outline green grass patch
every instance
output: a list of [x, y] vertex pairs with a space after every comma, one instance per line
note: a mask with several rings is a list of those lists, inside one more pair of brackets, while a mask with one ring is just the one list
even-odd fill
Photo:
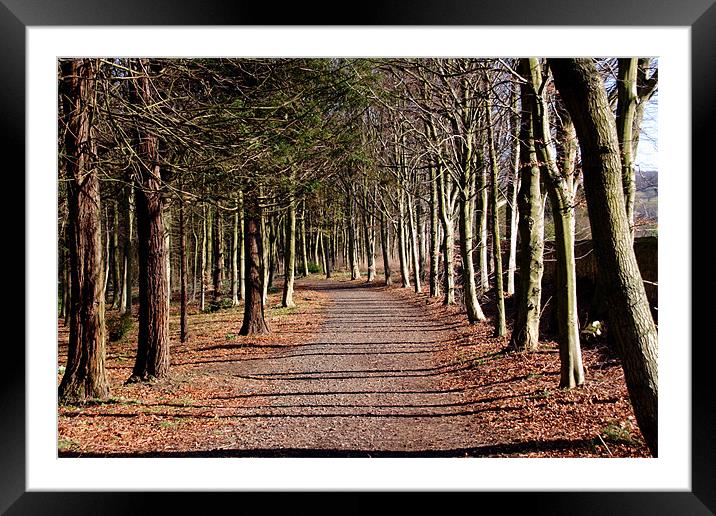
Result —
[[79, 447], [78, 443], [70, 439], [63, 438], [59, 438], [58, 441], [58, 450], [68, 450]]
[[233, 303], [232, 299], [228, 298], [224, 298], [217, 301], [210, 301], [206, 306], [203, 312], [206, 313], [211, 313], [226, 309], [233, 308]]
[[615, 421], [611, 421], [599, 432], [605, 441], [620, 444], [635, 444], [635, 441], [628, 428]]
[[541, 390], [530, 396], [529, 395], [529, 399], [544, 399], [549, 398], [552, 394], [552, 390], [550, 389], [545, 388]]

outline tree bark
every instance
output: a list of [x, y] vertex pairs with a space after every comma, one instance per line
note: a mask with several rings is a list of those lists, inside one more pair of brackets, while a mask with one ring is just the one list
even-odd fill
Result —
[[368, 187], [365, 188], [364, 204], [362, 212], [363, 214], [363, 221], [366, 256], [367, 258], [367, 282], [374, 282], [376, 273], [376, 261], [375, 242], [376, 238], [375, 225], [375, 217], [374, 210], [376, 209], [375, 202], [375, 197], [369, 201]]
[[306, 203], [305, 198], [301, 204], [302, 208], [301, 215], [301, 257], [303, 273], [304, 278], [309, 276], [308, 260], [307, 247], [306, 216]]
[[512, 135], [512, 158], [511, 162], [512, 166], [511, 176], [509, 180], [509, 197], [506, 212], [507, 238], [509, 242], [507, 262], [507, 293], [512, 296], [515, 292], [515, 280], [517, 248], [518, 224], [518, 201], [519, 181], [520, 159], [520, 116], [518, 108], [519, 91], [519, 87], [515, 82], [511, 89], [511, 118], [510, 116]]
[[579, 325], [577, 306], [576, 263], [574, 251], [574, 195], [572, 162], [574, 157], [568, 150], [571, 144], [568, 140], [576, 135], [569, 129], [572, 125], [567, 112], [562, 117], [562, 126], [558, 132], [562, 143], [559, 147], [566, 152], [563, 161], [563, 170], [559, 170], [552, 148], [552, 142], [547, 103], [544, 93], [542, 68], [537, 58], [528, 58], [523, 68], [529, 71], [529, 82], [528, 95], [523, 98], [523, 107], [531, 109], [535, 144], [538, 159], [541, 164], [541, 173], [546, 183], [552, 209], [555, 229], [556, 270], [555, 277], [555, 294], [557, 314], [561, 369], [560, 388], [572, 388], [584, 383], [584, 373], [580, 346]]
[[245, 221], [244, 198], [243, 191], [239, 191], [238, 195], [239, 205], [238, 209], [239, 215], [239, 225], [241, 233], [241, 237], [239, 239], [239, 247], [238, 254], [239, 260], [238, 277], [239, 285], [239, 300], [245, 300], [246, 284], [245, 280], [246, 276], [245, 244], [246, 240], [244, 237], [245, 225]]
[[296, 204], [294, 192], [292, 190], [289, 196], [288, 216], [286, 222], [286, 231], [284, 263], [284, 283], [282, 301], [282, 307], [291, 307], [295, 306], [293, 299], [295, 273], [296, 243]]
[[493, 253], [495, 264], [495, 282], [497, 313], [497, 320], [495, 326], [495, 335], [502, 338], [506, 333], [506, 322], [503, 283], [499, 214], [498, 207], [499, 192], [498, 183], [498, 167], [494, 141], [494, 137], [492, 123], [492, 104], [490, 86], [488, 82], [486, 94], [485, 107], [487, 126], [487, 137], [488, 157], [491, 173], [492, 192], [490, 205], [492, 217], [491, 218], [491, 229], [493, 245]]
[[119, 308], [121, 296], [120, 291], [120, 273], [119, 240], [119, 210], [118, 201], [115, 200], [112, 204], [113, 222], [110, 251], [110, 256], [112, 284], [112, 308], [115, 309]]
[[231, 282], [232, 304], [234, 306], [239, 306], [239, 253], [239, 243], [238, 243], [240, 231], [239, 230], [239, 207], [237, 202], [236, 209], [233, 214], [233, 226], [231, 244]]
[[630, 226], [630, 234], [633, 242], [635, 232], [634, 222], [635, 224], [634, 212], [636, 189], [636, 184], [634, 164], [633, 141], [634, 137], [633, 133], [635, 114], [638, 100], [637, 91], [637, 58], [620, 58], [618, 68], [617, 91], [618, 98], [617, 103], [616, 128], [620, 151], [622, 185], [624, 194], [626, 215]]
[[472, 179], [469, 175], [470, 171], [468, 166], [467, 170], [463, 170], [463, 174], [469, 176], [464, 178], [465, 182], [461, 187], [461, 191], [459, 195], [459, 214], [460, 248], [462, 264], [463, 295], [469, 323], [474, 324], [477, 322], [486, 320], [478, 301], [472, 252], [473, 243], [472, 228], [473, 210], [472, 203], [472, 189], [471, 185]]
[[381, 245], [383, 260], [384, 273], [385, 281], [385, 285], [390, 285], [392, 284], [389, 252], [388, 229], [385, 219], [385, 215], [382, 210], [380, 215], [381, 233]]
[[96, 153], [93, 124], [95, 79], [97, 71], [97, 62], [91, 59], [61, 60], [62, 81], [61, 86], [65, 131], [66, 170], [70, 181], [68, 185], [68, 199], [70, 270], [70, 333], [66, 369], [58, 389], [59, 403], [82, 401], [91, 398], [105, 398], [110, 395], [105, 369], [105, 331], [104, 314], [105, 310], [102, 280], [102, 258], [100, 224], [100, 188], [97, 170], [92, 161]]
[[[135, 136], [136, 151], [139, 161], [135, 174], [138, 189], [136, 201], [139, 261], [139, 324], [137, 356], [130, 381], [166, 377], [169, 371], [168, 296], [166, 252], [164, 241], [163, 206], [159, 160], [158, 137], [138, 124]], [[135, 63], [137, 76], [130, 81], [133, 101], [143, 110], [149, 110], [152, 103], [148, 64], [146, 59], [138, 59]]]
[[184, 214], [185, 203], [183, 199], [179, 200], [179, 242], [180, 264], [180, 342], [185, 343], [188, 339], [189, 335], [188, 328], [187, 311], [188, 295], [188, 278], [187, 263], [186, 240], [185, 213]]
[[261, 260], [263, 243], [261, 232], [261, 220], [254, 211], [246, 214], [244, 230], [245, 250], [244, 259], [247, 265], [245, 283], [246, 293], [243, 322], [239, 335], [248, 335], [269, 333], [269, 329], [266, 323], [264, 314], [263, 287], [262, 283], [263, 277], [261, 269]]
[[221, 211], [217, 210], [214, 219], [214, 257], [213, 280], [213, 298], [214, 302], [222, 301], [223, 296], [224, 257], [224, 238], [223, 215]]
[[348, 245], [348, 252], [349, 264], [351, 272], [351, 280], [355, 280], [360, 278], [360, 270], [358, 262], [356, 227], [355, 200], [353, 190], [353, 185], [350, 185], [347, 191], [346, 196], [348, 219], [348, 236], [349, 240]]
[[439, 255], [440, 244], [438, 236], [438, 227], [439, 223], [438, 216], [438, 188], [435, 165], [429, 165], [430, 183], [430, 282], [430, 291], [429, 293], [430, 297], [438, 297], [440, 289], [439, 286]]
[[422, 202], [418, 201], [416, 211], [416, 217], [417, 239], [419, 251], [419, 276], [422, 282], [425, 278], [425, 267], [427, 259], [427, 248], [425, 238], [426, 234], [425, 227], [425, 215]]
[[[518, 201], [520, 246], [519, 253], [520, 277], [516, 303], [516, 314], [510, 341], [511, 347], [521, 350], [536, 350], [539, 343], [539, 321], [541, 313], [541, 285], [543, 270], [544, 228], [544, 205], [540, 182], [540, 170], [535, 148], [531, 111], [528, 104], [523, 102], [521, 119], [520, 142], [521, 183]], [[524, 83], [521, 87], [523, 99], [530, 95], [530, 87]], [[524, 59], [520, 69], [524, 77], [529, 75], [529, 68], [524, 69]]]
[[419, 252], [419, 247], [415, 222], [414, 217], [414, 209], [411, 196], [408, 192], [407, 196], [408, 198], [408, 209], [409, 225], [411, 237], [411, 246], [413, 265], [413, 269], [414, 289], [416, 293], [421, 293], [421, 286]]
[[206, 307], [206, 294], [208, 283], [208, 277], [207, 262], [209, 243], [208, 233], [207, 229], [208, 225], [208, 214], [205, 206], [203, 210], [202, 225], [201, 261], [201, 281], [200, 309], [204, 311]]
[[454, 280], [454, 232], [453, 207], [449, 197], [448, 185], [451, 180], [449, 175], [439, 167], [438, 172], [438, 179], [439, 191], [438, 195], [441, 220], [443, 227], [444, 273], [444, 305], [455, 305]]
[[581, 149], [584, 183], [594, 247], [596, 252], [600, 273], [605, 276], [609, 306], [609, 331], [613, 331], [622, 356], [622, 365], [636, 418], [646, 442], [655, 457], [658, 450], [658, 416], [657, 332], [650, 311], [643, 283], [633, 250], [624, 204], [618, 141], [615, 122], [612, 116], [603, 83], [590, 59], [549, 59], [556, 85], [574, 122]]
[[207, 208], [206, 225], [206, 267], [205, 271], [206, 293], [209, 289], [209, 286], [213, 284], [214, 258], [214, 239], [213, 235], [214, 219], [213, 208], [210, 204]]
[[489, 290], [488, 243], [488, 198], [487, 171], [482, 160], [482, 156], [478, 154], [477, 165], [477, 169], [475, 173], [475, 197], [477, 217], [476, 218], [476, 235], [478, 239], [477, 251], [478, 257], [478, 268], [480, 272], [479, 291], [481, 295]]
[[400, 265], [402, 284], [403, 288], [410, 288], [410, 284], [407, 254], [407, 246], [405, 234], [406, 230], [405, 225], [405, 217], [404, 194], [402, 188], [398, 193], [399, 219], [398, 220], [398, 240]]
[[[324, 271], [325, 269], [326, 278], [331, 278], [332, 276], [331, 258], [329, 253], [330, 239], [328, 234], [323, 234], [323, 240], [322, 245], [323, 249]], [[319, 235], [320, 238], [320, 232]]]

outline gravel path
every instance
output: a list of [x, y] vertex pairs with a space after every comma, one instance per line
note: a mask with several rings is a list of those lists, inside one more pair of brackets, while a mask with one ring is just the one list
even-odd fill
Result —
[[299, 347], [240, 362], [234, 370], [244, 385], [245, 412], [236, 427], [235, 449], [266, 451], [282, 449], [287, 455], [368, 456], [372, 450], [381, 454], [413, 452], [424, 453], [463, 449], [474, 444], [470, 421], [480, 410], [464, 399], [462, 390], [447, 387], [442, 380], [456, 365], [439, 363], [436, 354], [454, 333], [450, 326], [428, 319], [424, 307], [406, 302], [378, 286], [343, 282], [314, 282], [302, 284], [309, 288], [324, 291], [331, 297], [326, 321], [310, 342]]

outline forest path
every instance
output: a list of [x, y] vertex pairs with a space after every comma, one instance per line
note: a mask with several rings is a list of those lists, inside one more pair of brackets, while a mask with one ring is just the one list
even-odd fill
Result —
[[309, 342], [297, 348], [273, 352], [265, 356], [236, 364], [233, 373], [242, 380], [242, 391], [249, 393], [246, 407], [253, 416], [241, 419], [236, 428], [235, 449], [256, 446], [263, 450], [282, 449], [293, 455], [302, 455], [301, 450], [310, 450], [311, 455], [368, 456], [372, 452], [448, 452], [475, 446], [474, 416], [481, 411], [465, 399], [463, 389], [449, 388], [443, 378], [457, 367], [455, 363], [442, 363], [437, 354], [453, 336], [454, 327], [429, 318], [425, 307], [393, 295], [383, 287], [365, 283], [299, 280], [298, 286], [323, 291], [330, 297], [326, 320]]

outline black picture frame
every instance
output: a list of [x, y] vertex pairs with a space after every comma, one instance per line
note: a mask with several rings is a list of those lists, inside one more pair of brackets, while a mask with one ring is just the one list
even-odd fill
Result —
[[[707, 270], [714, 260], [708, 253], [695, 252], [698, 235], [708, 234], [708, 227], [701, 227], [710, 221], [708, 198], [715, 191], [711, 152], [715, 111], [713, 90], [716, 83], [716, 6], [713, 0], [695, 0], [653, 4], [647, 0], [601, 0], [553, 0], [546, 2], [490, 0], [466, 1], [453, 0], [380, 3], [369, 1], [342, 7], [343, 11], [314, 4], [298, 3], [280, 7], [266, 2], [178, 0], [0, 0], [0, 43], [3, 64], [0, 89], [3, 155], [17, 157], [12, 174], [18, 181], [13, 191], [25, 193], [24, 171], [25, 125], [25, 30], [27, 26], [72, 25], [344, 25], [348, 20], [353, 25], [520, 25], [677, 26], [691, 27], [692, 119], [692, 169], [702, 171], [697, 184], [692, 180], [692, 274]], [[481, 504], [495, 503], [509, 512], [523, 510], [535, 514], [716, 514], [715, 422], [710, 352], [713, 347], [713, 333], [708, 327], [716, 302], [699, 294], [705, 287], [701, 284], [698, 292], [692, 289], [691, 307], [693, 334], [684, 333], [684, 341], [675, 345], [692, 346], [692, 492], [627, 492], [473, 493], [451, 496], [449, 506], [466, 503], [475, 510], [477, 495]], [[0, 380], [0, 511], [10, 514], [140, 514], [168, 510], [167, 504], [188, 508], [187, 503], [196, 499], [192, 493], [125, 493], [25, 492], [25, 354], [21, 346], [5, 344], [6, 361]], [[213, 507], [251, 507], [257, 494], [242, 494], [238, 503], [233, 494], [205, 495], [200, 500], [206, 513]], [[341, 513], [358, 513], [376, 508], [371, 493], [351, 493], [341, 498]], [[311, 512], [335, 503], [323, 493], [299, 493], [300, 503]], [[426, 508], [425, 493], [411, 493], [400, 502], [404, 511], [413, 507]], [[706, 290], [716, 287], [714, 279], [707, 279]], [[22, 235], [11, 242], [24, 241], [24, 224]], [[259, 502], [265, 504], [266, 493]]]

